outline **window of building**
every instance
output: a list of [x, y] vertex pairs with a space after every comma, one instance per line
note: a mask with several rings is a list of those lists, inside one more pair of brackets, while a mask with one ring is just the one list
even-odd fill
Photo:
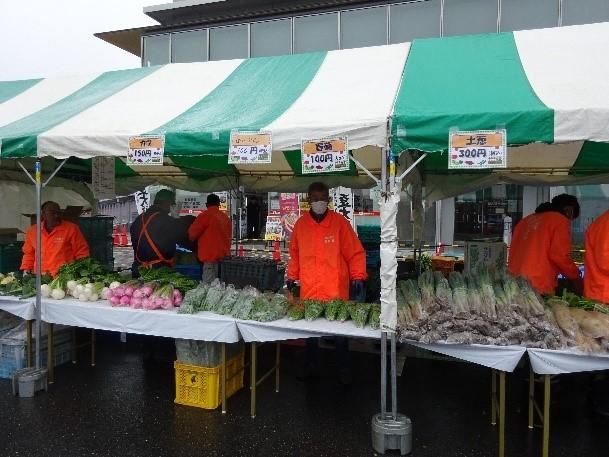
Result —
[[322, 51], [334, 50], [338, 49], [338, 13], [324, 14], [294, 18], [294, 53], [298, 53]]
[[537, 0], [533, 1], [527, 0], [502, 0], [501, 31], [506, 31], [523, 30], [539, 28], [554, 27], [558, 26], [558, 0]]
[[210, 60], [223, 60], [243, 58], [248, 58], [248, 26], [245, 24], [237, 25], [210, 29]]
[[602, 22], [609, 21], [609, 0], [563, 0], [563, 25], [571, 25]]
[[168, 33], [163, 35], [145, 36], [143, 39], [143, 48], [144, 46], [143, 55], [144, 55], [143, 66], [150, 66], [166, 64], [170, 62], [170, 37]]
[[410, 42], [417, 38], [423, 38], [440, 36], [440, 0], [430, 0], [426, 1], [393, 5], [390, 8], [390, 43]]
[[444, 36], [474, 34], [483, 33], [496, 32], [497, 28], [497, 1], [493, 0], [445, 0], [444, 15]]
[[178, 32], [172, 34], [172, 62], [178, 63], [195, 62], [207, 61], [207, 30], [194, 30], [192, 31]]
[[291, 43], [292, 35], [290, 18], [281, 20], [253, 23], [251, 25], [251, 57], [255, 57], [281, 55], [291, 54]]
[[341, 48], [346, 49], [387, 44], [387, 7], [376, 7], [357, 10], [345, 11], [341, 13]]

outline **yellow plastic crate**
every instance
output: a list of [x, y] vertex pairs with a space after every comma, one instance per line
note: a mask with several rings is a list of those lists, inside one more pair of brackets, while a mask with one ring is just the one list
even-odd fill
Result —
[[[221, 365], [214, 367], [205, 367], [183, 364], [176, 361], [174, 363], [176, 382], [176, 394], [175, 403], [190, 406], [206, 409], [215, 409], [221, 404], [221, 376], [222, 374]], [[226, 392], [227, 398], [231, 396], [244, 386], [244, 352], [242, 352], [226, 362], [227, 380]]]

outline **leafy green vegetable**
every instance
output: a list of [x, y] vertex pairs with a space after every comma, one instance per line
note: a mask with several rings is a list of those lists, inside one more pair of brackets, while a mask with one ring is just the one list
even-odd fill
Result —
[[325, 305], [324, 303], [318, 300], [305, 300], [304, 304], [305, 310], [305, 319], [309, 321], [314, 320], [318, 318], [323, 314]]
[[292, 321], [296, 320], [300, 320], [304, 318], [305, 312], [305, 311], [304, 307], [296, 305], [294, 305], [289, 308], [287, 313], [288, 319]]
[[352, 304], [352, 302], [343, 302], [339, 307], [337, 311], [336, 319], [340, 321], [340, 322], [344, 322], [350, 318], [350, 308]]
[[368, 322], [368, 323], [372, 329], [376, 330], [380, 328], [380, 320], [381, 308], [380, 304], [372, 304], [370, 311]]
[[332, 300], [326, 304], [325, 309], [325, 316], [327, 320], [332, 321], [336, 320], [339, 308], [344, 304], [344, 301], [339, 299], [335, 299], [337, 300]]
[[364, 303], [355, 303], [350, 306], [350, 315], [356, 326], [356, 327], [363, 328], [367, 322], [368, 316], [371, 306], [370, 304]]

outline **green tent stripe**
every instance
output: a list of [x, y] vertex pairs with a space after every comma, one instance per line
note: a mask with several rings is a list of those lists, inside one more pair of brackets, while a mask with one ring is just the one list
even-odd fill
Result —
[[54, 127], [102, 101], [161, 68], [158, 66], [108, 72], [101, 75], [77, 91], [53, 104], [39, 111], [0, 128], [0, 139], [2, 139], [2, 157], [23, 157], [36, 155], [37, 136], [42, 133]]
[[395, 103], [392, 126], [393, 145], [397, 153], [408, 148], [431, 152], [447, 150], [449, 130], [455, 126], [460, 130], [475, 130], [494, 129], [499, 126], [507, 129], [509, 144], [515, 145], [533, 142], [554, 142], [554, 113], [540, 101], [532, 89], [522, 66], [512, 33], [493, 34], [417, 40], [412, 44], [406, 64], [402, 84]]
[[4, 82], [0, 82], [0, 103], [3, 103], [8, 100], [16, 96], [25, 91], [39, 82], [43, 79], [29, 79], [31, 80], [8, 81]]
[[166, 135], [165, 154], [169, 156], [182, 155], [215, 154], [227, 155], [231, 129], [256, 130], [268, 125], [286, 111], [299, 97], [313, 79], [325, 57], [326, 53], [307, 54], [257, 58], [246, 60], [224, 81], [207, 96], [187, 111], [150, 133], [162, 133]]
[[589, 142], [585, 142], [579, 154], [577, 159], [571, 168], [570, 175], [591, 175], [601, 173], [609, 173], [609, 144], [605, 143]]
[[318, 177], [323, 181], [323, 176], [357, 176], [357, 170], [355, 164], [350, 160], [350, 168], [348, 171], [333, 173], [320, 173], [302, 174], [302, 166], [301, 151], [284, 151], [283, 153], [295, 176]]
[[204, 155], [202, 156], [174, 156], [171, 158], [174, 165], [178, 167], [190, 177], [225, 176], [237, 176], [238, 172], [234, 166], [227, 163], [227, 157], [224, 155]]

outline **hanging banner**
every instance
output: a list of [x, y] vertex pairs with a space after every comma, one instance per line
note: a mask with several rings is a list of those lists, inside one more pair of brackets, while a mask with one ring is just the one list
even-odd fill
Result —
[[355, 229], [354, 212], [354, 198], [351, 188], [341, 187], [330, 189], [330, 194], [334, 211], [344, 216]]
[[247, 132], [231, 131], [229, 152], [228, 159], [228, 164], [250, 164], [271, 163], [272, 147], [272, 136], [270, 132], [261, 131], [255, 132]]
[[286, 239], [290, 239], [292, 233], [296, 222], [300, 216], [299, 197], [298, 193], [279, 193], [279, 210]]
[[282, 220], [281, 216], [267, 216], [266, 225], [265, 235], [264, 239], [267, 241], [279, 241], [283, 240], [283, 227]]
[[228, 205], [229, 193], [226, 191], [222, 191], [218, 192], [213, 192], [219, 197], [220, 201], [220, 204], [219, 209], [222, 211], [227, 212], [228, 210]]
[[115, 196], [115, 157], [93, 157], [92, 162], [92, 189], [94, 197], [98, 200], [114, 198]]
[[142, 190], [144, 191], [139, 191], [134, 193], [135, 201], [138, 214], [142, 214], [143, 212], [147, 211], [150, 206], [150, 195], [147, 190]]
[[449, 133], [449, 152], [448, 169], [473, 169], [506, 168], [507, 162], [506, 129], [501, 130], [487, 131], [454, 131]]
[[143, 136], [129, 137], [129, 148], [127, 154], [127, 165], [147, 166], [148, 165], [156, 166], [163, 165], [165, 139], [165, 135], [141, 135]]
[[319, 140], [303, 140], [301, 146], [302, 174], [320, 173], [330, 173], [335, 172], [348, 171], [350, 167], [347, 137], [338, 137]]

